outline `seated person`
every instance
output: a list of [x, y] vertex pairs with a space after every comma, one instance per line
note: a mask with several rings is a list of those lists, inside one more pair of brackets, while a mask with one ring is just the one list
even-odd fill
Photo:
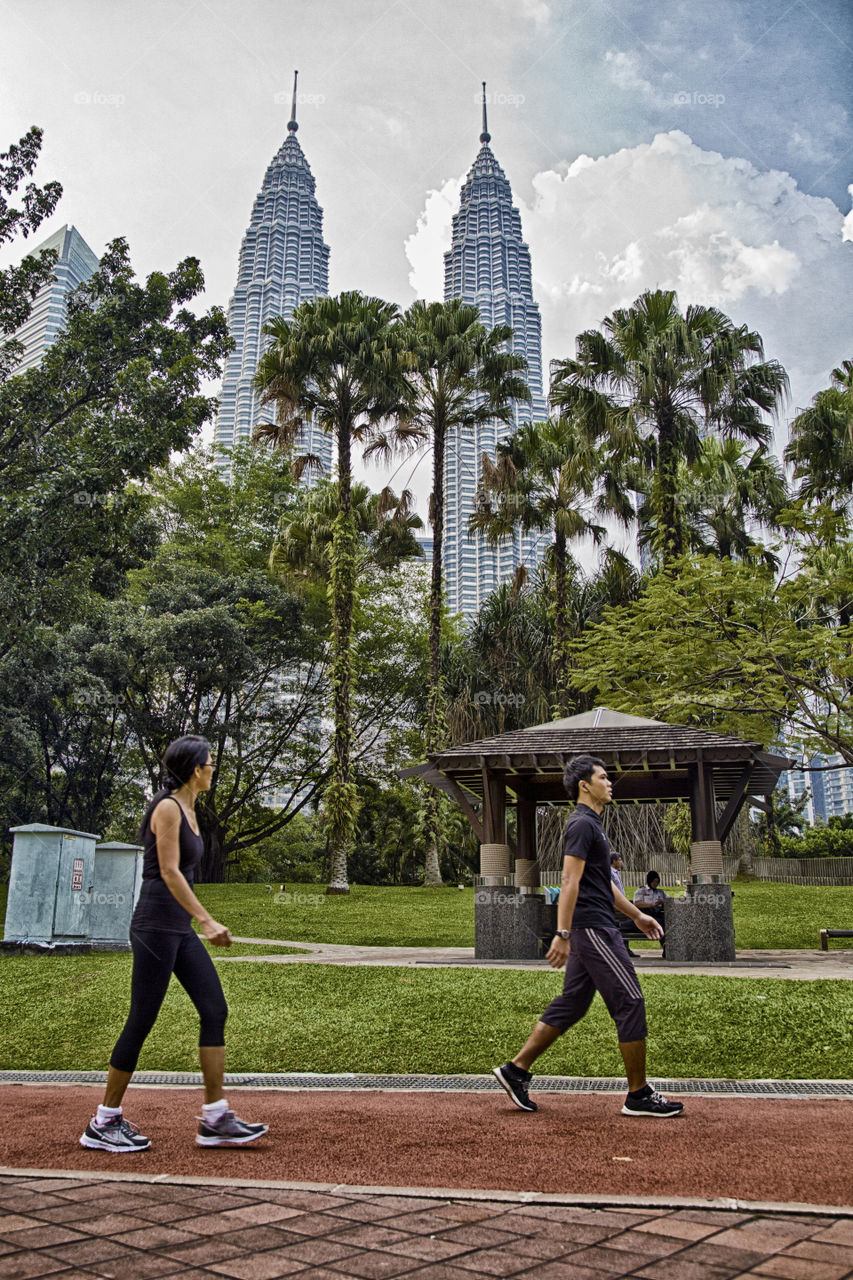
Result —
[[[664, 926], [664, 903], [670, 897], [660, 887], [660, 876], [656, 871], [651, 870], [647, 873], [645, 886], [639, 886], [635, 891], [633, 900], [635, 904], [641, 906], [644, 913], [650, 915]], [[665, 949], [665, 942], [661, 941], [661, 946]]]
[[611, 880], [624, 896], [624, 888], [621, 877], [621, 873], [623, 865], [622, 860], [622, 855], [616, 851], [612, 851], [610, 857], [611, 866], [610, 871]]

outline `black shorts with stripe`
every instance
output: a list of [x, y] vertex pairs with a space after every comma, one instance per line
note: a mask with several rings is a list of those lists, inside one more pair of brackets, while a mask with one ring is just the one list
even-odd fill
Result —
[[549, 1005], [539, 1020], [564, 1032], [581, 1019], [588, 1011], [596, 990], [600, 993], [616, 1026], [620, 1043], [645, 1039], [647, 1035], [644, 999], [623, 938], [617, 927], [575, 928], [571, 932], [571, 951], [567, 962], [563, 990]]

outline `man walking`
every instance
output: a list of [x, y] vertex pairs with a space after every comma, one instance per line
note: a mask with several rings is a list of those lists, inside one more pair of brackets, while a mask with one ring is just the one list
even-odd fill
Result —
[[645, 1073], [647, 1028], [643, 996], [623, 939], [613, 919], [614, 907], [634, 920], [639, 929], [651, 939], [662, 939], [663, 931], [659, 923], [636, 908], [611, 880], [611, 850], [600, 816], [612, 797], [612, 786], [602, 760], [585, 754], [568, 761], [562, 778], [568, 797], [577, 803], [563, 833], [563, 867], [558, 909], [558, 929], [546, 957], [553, 969], [567, 968], [562, 993], [550, 1003], [517, 1056], [493, 1072], [515, 1105], [526, 1112], [538, 1110], [528, 1093], [532, 1063], [562, 1034], [586, 1015], [596, 990], [600, 993], [616, 1026], [629, 1090], [621, 1112], [630, 1116], [675, 1117], [683, 1112], [683, 1103], [668, 1101], [648, 1084]]

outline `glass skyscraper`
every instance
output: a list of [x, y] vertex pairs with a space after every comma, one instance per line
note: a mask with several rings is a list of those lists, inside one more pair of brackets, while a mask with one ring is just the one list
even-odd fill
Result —
[[[840, 817], [853, 812], [853, 768], [846, 767], [843, 757], [838, 753], [831, 755], [816, 755], [807, 762], [815, 772], [805, 773], [797, 771], [783, 773], [780, 777], [779, 786], [787, 789], [790, 800], [797, 801], [807, 789], [810, 794], [804, 811], [807, 821], [813, 824], [817, 821], [835, 816]], [[797, 754], [798, 747], [791, 754]]]
[[[296, 90], [294, 81], [293, 105], [286, 138], [267, 170], [240, 251], [237, 283], [228, 311], [229, 330], [237, 345], [226, 361], [214, 434], [214, 445], [221, 471], [228, 474], [228, 460], [219, 451], [249, 439], [258, 422], [275, 420], [272, 406], [261, 406], [252, 384], [265, 343], [261, 327], [276, 315], [289, 320], [299, 303], [328, 293], [329, 249], [322, 236], [323, 211], [315, 197], [315, 181], [296, 135]], [[333, 438], [309, 426], [302, 431], [296, 451], [317, 454], [327, 475], [332, 471]]]
[[473, 431], [449, 431], [445, 451], [445, 534], [443, 552], [449, 609], [471, 617], [495, 587], [508, 579], [523, 562], [531, 571], [541, 557], [542, 545], [535, 535], [519, 535], [492, 547], [481, 533], [468, 535], [467, 524], [480, 483], [482, 453], [495, 458], [497, 444], [526, 421], [542, 421], [548, 416], [542, 381], [541, 323], [539, 309], [533, 298], [530, 252], [522, 237], [520, 214], [513, 205], [510, 184], [490, 148], [484, 94], [481, 148], [462, 188], [459, 211], [453, 216], [451, 249], [445, 254], [445, 300], [460, 298], [479, 307], [481, 322], [489, 329], [500, 323], [513, 327], [512, 349], [526, 358], [532, 403], [517, 403], [512, 424], [494, 422]]
[[14, 336], [24, 344], [25, 354], [14, 372], [21, 373], [38, 364], [65, 324], [67, 313], [67, 295], [92, 275], [99, 266], [99, 260], [75, 227], [65, 225], [33, 250], [32, 256], [40, 256], [45, 250], [56, 250], [58, 254], [53, 280], [43, 285], [35, 297], [29, 317]]

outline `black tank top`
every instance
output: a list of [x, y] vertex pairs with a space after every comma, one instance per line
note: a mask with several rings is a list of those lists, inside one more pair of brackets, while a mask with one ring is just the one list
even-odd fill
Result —
[[[192, 916], [176, 899], [162, 878], [157, 855], [156, 838], [149, 822], [159, 803], [146, 820], [143, 830], [143, 867], [141, 893], [131, 922], [132, 930], [152, 930], [171, 933], [183, 933], [191, 930]], [[178, 806], [181, 812], [181, 821], [179, 831], [179, 867], [191, 888], [204, 851], [203, 838], [192, 830], [183, 808], [174, 797], [165, 796], [161, 802], [170, 801]]]

